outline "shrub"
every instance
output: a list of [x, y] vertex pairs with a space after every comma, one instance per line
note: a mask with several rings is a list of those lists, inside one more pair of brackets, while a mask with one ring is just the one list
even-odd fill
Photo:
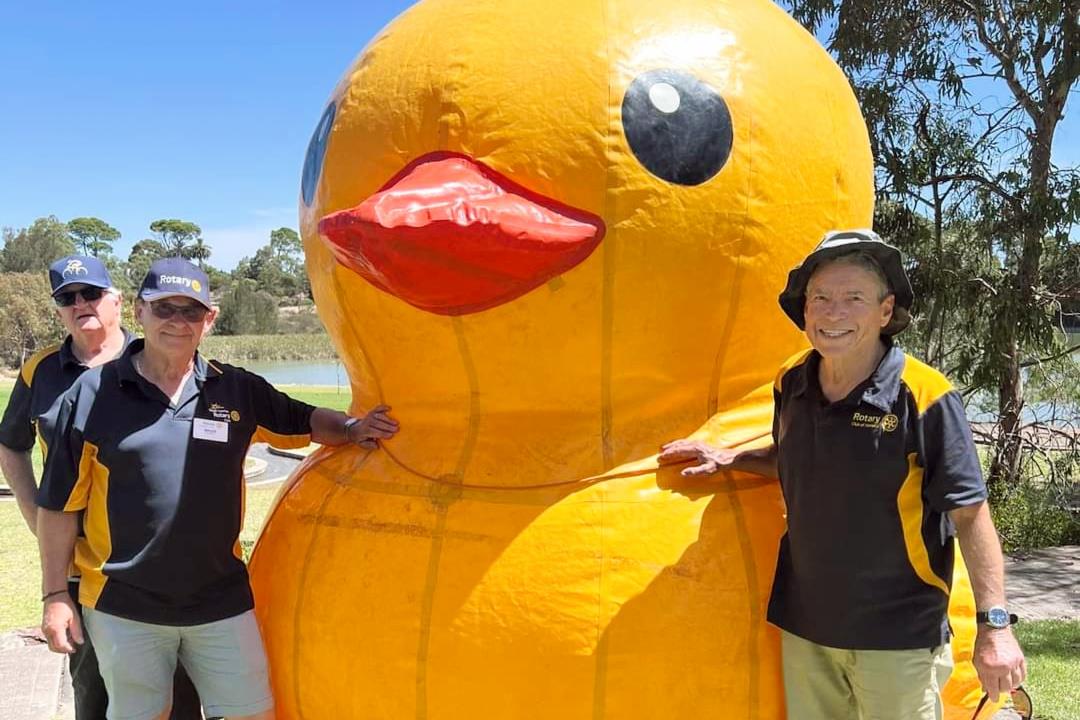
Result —
[[216, 325], [217, 332], [222, 335], [273, 334], [278, 331], [277, 304], [273, 296], [266, 292], [257, 289], [256, 284], [250, 280], [238, 280], [223, 295], [220, 301], [220, 312]]
[[1050, 483], [1039, 479], [1027, 478], [992, 500], [991, 508], [996, 528], [1001, 536], [1004, 549], [1008, 552], [1045, 547], [1080, 544], [1080, 500], [1077, 496], [1077, 479], [1074, 473], [1063, 482]]
[[0, 305], [0, 361], [10, 367], [18, 367], [33, 352], [61, 340], [65, 333], [57, 316], [50, 292], [50, 286], [43, 273], [0, 273], [0, 296], [5, 300]]

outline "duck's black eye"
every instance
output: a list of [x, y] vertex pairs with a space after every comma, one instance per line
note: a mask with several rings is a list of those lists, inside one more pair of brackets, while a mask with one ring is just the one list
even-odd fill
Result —
[[332, 103], [325, 111], [310, 140], [305, 159], [302, 175], [302, 198], [305, 206], [311, 206], [321, 171], [326, 150], [327, 140], [335, 118], [336, 106]]
[[683, 185], [698, 185], [713, 177], [725, 164], [730, 155], [733, 138], [731, 117], [725, 101], [716, 91], [690, 74], [674, 70], [663, 69], [647, 72], [637, 77], [627, 89], [622, 105], [622, 122], [628, 143], [635, 156], [653, 174], [667, 181]]

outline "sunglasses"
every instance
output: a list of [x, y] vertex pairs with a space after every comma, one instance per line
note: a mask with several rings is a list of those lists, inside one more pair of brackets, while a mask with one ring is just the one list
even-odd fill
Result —
[[158, 318], [164, 320], [170, 319], [179, 314], [184, 321], [191, 323], [202, 322], [207, 314], [208, 309], [201, 305], [189, 305], [181, 306], [169, 303], [165, 301], [151, 301], [149, 305], [153, 315]]
[[59, 307], [68, 307], [75, 304], [77, 297], [81, 296], [84, 301], [89, 303], [100, 299], [104, 293], [104, 289], [97, 287], [86, 287], [79, 290], [73, 290], [58, 293], [53, 296], [55, 304]]
[[[1011, 691], [1011, 703], [1009, 707], [1021, 720], [1028, 720], [1033, 717], [1033, 703], [1031, 698], [1027, 691], [1021, 686], [1019, 686]], [[983, 694], [973, 717], [973, 720], [977, 718], [989, 699], [987, 694]]]

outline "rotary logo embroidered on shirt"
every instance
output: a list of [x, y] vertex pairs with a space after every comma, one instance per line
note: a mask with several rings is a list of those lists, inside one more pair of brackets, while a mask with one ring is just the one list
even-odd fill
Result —
[[870, 428], [875, 429], [880, 427], [884, 432], [893, 432], [899, 427], [899, 418], [894, 414], [887, 414], [883, 416], [863, 413], [859, 412], [854, 412], [852, 419], [851, 426], [855, 427]]

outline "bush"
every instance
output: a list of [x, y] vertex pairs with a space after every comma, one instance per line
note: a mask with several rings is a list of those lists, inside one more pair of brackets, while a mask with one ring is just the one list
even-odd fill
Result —
[[0, 296], [5, 300], [0, 305], [0, 361], [10, 367], [18, 367], [32, 353], [51, 344], [58, 342], [64, 337], [64, 330], [57, 316], [51, 296], [49, 284], [43, 273], [0, 273]]
[[1080, 544], [1080, 510], [1076, 493], [1077, 483], [1076, 475], [1072, 475], [1065, 483], [1048, 483], [1040, 480], [1026, 479], [991, 501], [991, 511], [1004, 548], [1008, 552], [1046, 547]]
[[273, 334], [278, 331], [277, 304], [273, 296], [266, 292], [257, 289], [256, 284], [249, 280], [238, 280], [223, 295], [220, 302], [220, 312], [216, 324], [216, 331], [223, 335]]

